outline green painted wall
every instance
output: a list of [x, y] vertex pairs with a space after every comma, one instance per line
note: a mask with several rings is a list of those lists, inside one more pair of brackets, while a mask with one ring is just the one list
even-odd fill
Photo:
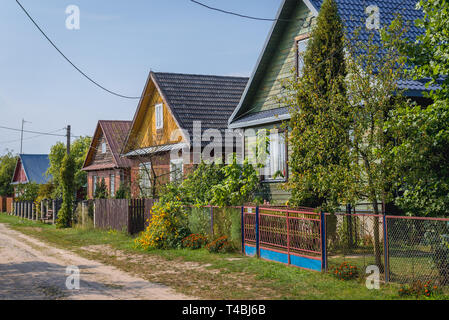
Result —
[[278, 98], [282, 92], [282, 80], [292, 76], [292, 72], [296, 64], [296, 48], [295, 37], [308, 33], [310, 33], [310, 27], [307, 26], [312, 15], [308, 8], [302, 2], [298, 1], [298, 5], [296, 6], [292, 15], [291, 21], [285, 30], [281, 37], [278, 47], [267, 66], [267, 70], [260, 82], [255, 94], [248, 105], [247, 110], [251, 109], [251, 113], [277, 108], [282, 107], [279, 102]]
[[[279, 41], [278, 47], [268, 63], [266, 71], [257, 88], [253, 97], [245, 109], [251, 111], [247, 114], [282, 107], [277, 99], [282, 92], [282, 80], [292, 76], [296, 63], [296, 48], [295, 37], [305, 34], [310, 33], [311, 27], [307, 26], [313, 15], [309, 10], [302, 2], [298, 1], [298, 5], [294, 9], [290, 23], [286, 27]], [[269, 197], [272, 204], [280, 204], [285, 205], [290, 197], [290, 193], [283, 188], [284, 183], [274, 182], [263, 182], [265, 197]], [[279, 123], [244, 129], [246, 130], [256, 130], [264, 128], [269, 129], [281, 124]], [[248, 140], [245, 138], [245, 156], [248, 156]], [[288, 158], [290, 158], [291, 152], [291, 148], [289, 145], [288, 152]], [[289, 166], [288, 170], [290, 174]]]

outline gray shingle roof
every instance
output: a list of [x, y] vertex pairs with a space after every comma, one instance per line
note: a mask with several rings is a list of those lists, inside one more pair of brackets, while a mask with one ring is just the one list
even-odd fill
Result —
[[201, 121], [202, 131], [209, 129], [218, 129], [222, 131], [226, 129], [228, 119], [238, 104], [249, 78], [241, 77], [203, 75], [185, 74], [154, 72], [153, 75], [162, 93], [173, 112], [175, 117], [182, 129], [187, 130], [192, 138], [193, 126], [193, 121]]

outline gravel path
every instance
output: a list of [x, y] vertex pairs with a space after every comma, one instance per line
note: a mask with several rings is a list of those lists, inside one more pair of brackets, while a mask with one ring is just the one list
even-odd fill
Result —
[[[84, 300], [100, 299], [102, 300], [119, 299], [172, 300], [193, 298], [176, 293], [168, 287], [150, 282], [134, 276], [113, 267], [94, 261], [83, 258], [69, 251], [56, 248], [8, 228], [5, 224], [0, 224], [0, 300], [10, 299], [41, 300], [67, 299]], [[78, 266], [80, 273], [80, 290], [67, 290], [66, 283], [67, 277], [66, 270], [67, 266]]]

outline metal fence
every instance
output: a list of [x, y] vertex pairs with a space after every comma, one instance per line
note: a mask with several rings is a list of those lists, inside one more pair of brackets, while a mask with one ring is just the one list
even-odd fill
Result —
[[285, 208], [265, 207], [242, 207], [242, 244], [242, 252], [247, 255], [253, 255], [268, 260], [275, 261], [308, 269], [318, 271], [325, 269], [325, 253], [322, 245], [325, 233], [322, 231], [324, 214], [315, 213], [311, 210], [294, 210]]
[[398, 217], [389, 216], [386, 218], [387, 226], [387, 252], [388, 250], [387, 270], [390, 280], [396, 282], [407, 283], [417, 281], [430, 281], [445, 285], [449, 285], [449, 219]]
[[430, 281], [443, 285], [449, 285], [449, 219], [435, 218], [427, 218], [363, 214], [340, 214], [326, 214], [327, 259], [329, 265], [337, 265], [343, 262], [349, 262], [363, 272], [367, 266], [374, 265], [378, 266], [383, 280], [401, 283], [412, 283], [416, 281]]

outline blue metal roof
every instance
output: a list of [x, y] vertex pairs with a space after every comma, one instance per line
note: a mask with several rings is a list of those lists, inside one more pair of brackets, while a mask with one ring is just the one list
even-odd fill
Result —
[[[368, 6], [374, 5], [379, 8], [380, 23], [380, 27], [384, 27], [389, 26], [399, 13], [407, 25], [408, 30], [405, 36], [411, 41], [415, 40], [417, 36], [424, 31], [416, 27], [414, 23], [417, 19], [423, 17], [423, 12], [416, 8], [417, 0], [335, 0], [348, 36], [359, 30], [359, 40], [368, 40], [372, 32], [375, 31], [374, 36], [374, 41], [380, 44], [380, 36], [377, 30], [369, 30], [365, 27], [368, 15], [365, 11]], [[289, 21], [291, 11], [302, 1], [296, 0], [283, 0], [277, 15], [277, 19], [271, 30], [255, 69], [239, 104], [227, 123], [230, 124], [242, 118], [242, 113], [250, 99], [250, 97], [254, 95], [261, 78], [263, 77], [272, 55], [277, 48], [277, 40], [284, 30]], [[438, 89], [438, 86], [432, 86], [427, 89], [425, 85], [429, 79], [421, 80], [408, 80], [398, 81], [399, 88], [405, 91], [404, 94], [408, 96], [422, 96], [422, 92]], [[320, 9], [323, 0], [302, 0], [315, 15]], [[259, 113], [256, 118], [262, 117], [264, 113]]]
[[[376, 5], [379, 9], [380, 23], [380, 27], [388, 27], [399, 13], [402, 17], [408, 29], [405, 35], [410, 41], [414, 41], [418, 35], [422, 34], [423, 30], [415, 26], [415, 21], [423, 16], [423, 12], [416, 8], [417, 0], [336, 0], [339, 12], [346, 29], [346, 34], [350, 36], [355, 30], [360, 30], [359, 40], [368, 41], [372, 31], [364, 27], [368, 16], [365, 12], [366, 8], [371, 5]], [[432, 89], [437, 89], [437, 87], [432, 87], [426, 88], [425, 85], [428, 80], [408, 80], [399, 82], [399, 88], [405, 90], [405, 95], [416, 96], [422, 95], [422, 91], [428, 91]], [[319, 11], [323, 0], [310, 0], [313, 6]], [[380, 36], [377, 30], [374, 34], [374, 41], [380, 44]]]
[[22, 165], [29, 182], [34, 182], [38, 184], [44, 184], [48, 182], [51, 178], [51, 176], [46, 176], [45, 174], [50, 165], [49, 156], [45, 154], [20, 154], [19, 156], [21, 160]]

